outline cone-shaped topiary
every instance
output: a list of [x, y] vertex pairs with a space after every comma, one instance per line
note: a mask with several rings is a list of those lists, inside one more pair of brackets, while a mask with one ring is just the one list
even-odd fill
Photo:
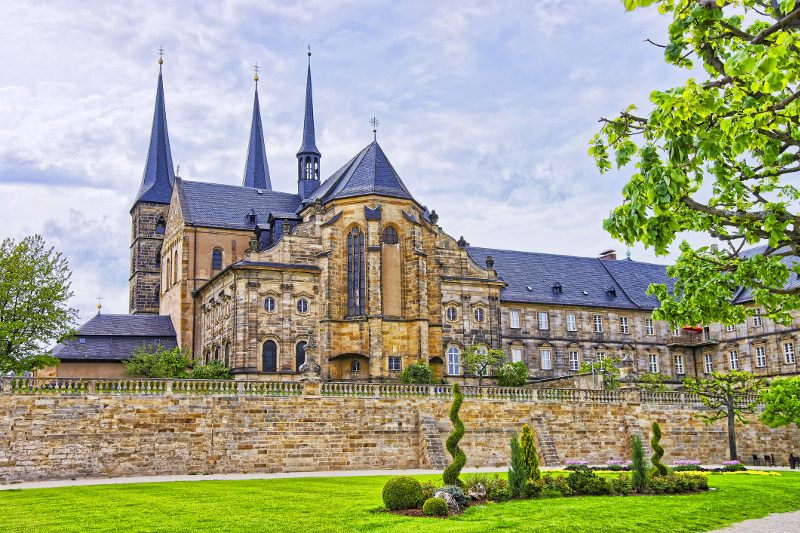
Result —
[[646, 490], [648, 485], [647, 468], [644, 452], [641, 439], [638, 435], [632, 435], [631, 438], [632, 463], [631, 468], [632, 473], [631, 484], [632, 488], [638, 492]]
[[662, 436], [659, 424], [654, 421], [652, 425], [653, 436], [650, 441], [651, 447], [654, 452], [651, 458], [651, 462], [657, 471], [658, 475], [665, 476], [668, 474], [668, 470], [666, 466], [661, 463], [660, 460], [663, 456], [665, 452], [662, 446], [660, 446], [659, 442]]
[[541, 477], [537, 452], [533, 435], [529, 426], [525, 424], [522, 429], [522, 433], [520, 437], [520, 444], [522, 451], [529, 480], [539, 480]]
[[463, 436], [465, 431], [463, 422], [457, 415], [463, 401], [463, 395], [458, 384], [454, 384], [453, 387], [454, 400], [450, 412], [450, 420], [454, 426], [454, 430], [450, 435], [446, 441], [446, 449], [453, 458], [453, 463], [446, 468], [443, 473], [443, 480], [445, 485], [455, 485], [463, 488], [463, 484], [459, 478], [460, 472], [466, 463], [466, 456], [462, 449], [458, 447], [458, 443]]
[[510, 442], [511, 452], [511, 463], [508, 472], [508, 481], [513, 497], [519, 498], [524, 496], [525, 490], [525, 486], [528, 476], [527, 470], [517, 433], [514, 432]]

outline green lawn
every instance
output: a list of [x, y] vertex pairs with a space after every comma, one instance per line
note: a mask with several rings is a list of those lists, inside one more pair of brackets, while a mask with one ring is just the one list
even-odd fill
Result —
[[[608, 497], [579, 497], [511, 502], [470, 508], [462, 516], [445, 520], [410, 518], [372, 511], [382, 508], [381, 489], [388, 477], [312, 478], [240, 481], [207, 481], [74, 487], [46, 489], [0, 491], [0, 531], [10, 532], [113, 531], [259, 531], [303, 533], [322, 531], [389, 531], [396, 532], [437, 531], [547, 531], [603, 531], [706, 531], [723, 527], [745, 519], [762, 517], [773, 512], [786, 512], [800, 509], [800, 473], [784, 472], [782, 476], [710, 476], [709, 485], [716, 489], [702, 494], [683, 496]], [[432, 476], [419, 476], [419, 480], [436, 479]]]

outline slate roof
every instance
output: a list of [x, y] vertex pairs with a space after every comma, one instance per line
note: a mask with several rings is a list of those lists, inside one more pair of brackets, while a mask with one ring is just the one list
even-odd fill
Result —
[[333, 199], [375, 194], [408, 199], [416, 201], [406, 187], [382, 150], [377, 141], [373, 141], [317, 188], [306, 201], [311, 202], [318, 198], [325, 202]]
[[309, 153], [319, 155], [321, 155], [315, 144], [315, 133], [313, 113], [312, 88], [310, 65], [310, 59], [309, 62], [307, 80], [305, 108], [302, 144], [297, 154], [305, 154]]
[[162, 77], [161, 70], [159, 70], [154, 114], [149, 147], [141, 184], [133, 205], [141, 201], [169, 204], [174, 180], [174, 172], [171, 155], [167, 127]]
[[268, 190], [272, 190], [266, 154], [265, 143], [263, 133], [259, 101], [257, 87], [255, 93], [249, 144], [242, 185], [245, 187], [250, 187]]
[[[500, 292], [503, 301], [633, 309], [655, 309], [658, 305], [657, 298], [645, 294], [649, 283], [665, 283], [671, 288], [673, 283], [666, 273], [666, 266], [623, 260], [622, 261], [485, 248], [469, 246], [467, 250], [472, 259], [483, 267], [487, 255], [491, 255], [499, 278], [508, 285]], [[557, 283], [561, 283], [561, 293], [554, 291], [553, 286]], [[615, 290], [616, 296], [608, 294], [610, 287]]]
[[[741, 287], [734, 296], [734, 303], [739, 304], [744, 303], [748, 303], [753, 301], [752, 291], [748, 288]], [[765, 245], [742, 251], [740, 254], [743, 258], [748, 258], [758, 254], [762, 254], [767, 248], [766, 244]], [[800, 284], [800, 277], [791, 272], [789, 279], [783, 288], [788, 289], [797, 288]], [[781, 262], [789, 268], [792, 268], [796, 263], [800, 263], [800, 258], [796, 256], [788, 256], [781, 258]]]
[[98, 314], [78, 329], [76, 338], [64, 344], [59, 344], [53, 351], [52, 355], [63, 361], [83, 360], [87, 361], [98, 360], [117, 361], [128, 359], [133, 351], [143, 345], [153, 345], [156, 340], [169, 351], [177, 347], [176, 335], [170, 316], [158, 315], [118, 315]]
[[[245, 187], [203, 182], [188, 181], [177, 177], [176, 182], [180, 199], [183, 217], [186, 223], [197, 226], [250, 230], [254, 230], [257, 224], [264, 225], [268, 220], [270, 213], [295, 213], [300, 205], [300, 197], [296, 194]], [[252, 208], [256, 215], [255, 223], [248, 222], [246, 216]]]

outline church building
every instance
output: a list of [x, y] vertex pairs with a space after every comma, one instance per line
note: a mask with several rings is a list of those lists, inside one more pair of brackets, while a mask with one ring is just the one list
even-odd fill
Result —
[[[649, 283], [671, 283], [664, 266], [617, 259], [613, 251], [590, 258], [474, 247], [440, 228], [437, 215], [412, 194], [375, 139], [323, 181], [322, 152], [316, 144], [310, 63], [309, 59], [302, 136], [297, 156], [297, 191], [283, 192], [272, 189], [259, 105], [257, 75], [249, 143], [241, 186], [186, 180], [175, 175], [170, 150], [161, 66], [159, 70], [151, 137], [142, 182], [130, 212], [132, 220], [129, 312], [133, 315], [169, 315], [179, 345], [200, 361], [223, 360], [237, 380], [297, 380], [311, 334], [324, 380], [398, 380], [404, 367], [419, 360], [433, 366], [435, 373], [452, 381], [465, 379], [461, 352], [470, 345], [504, 350], [509, 361], [523, 361], [534, 378], [561, 377], [577, 371], [582, 363], [608, 358], [632, 359], [636, 373], [658, 372], [674, 379], [734, 368], [769, 375], [797, 372], [793, 349], [797, 330], [762, 320], [730, 327], [712, 324], [699, 331], [675, 330], [650, 318], [658, 299], [646, 294]], [[745, 293], [739, 303], [752, 305]]]

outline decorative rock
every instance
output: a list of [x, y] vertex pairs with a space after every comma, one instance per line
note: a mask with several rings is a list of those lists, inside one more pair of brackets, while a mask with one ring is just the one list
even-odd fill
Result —
[[439, 491], [435, 493], [434, 497], [443, 499], [447, 504], [449, 510], [454, 511], [458, 511], [460, 508], [453, 496], [446, 492], [442, 491]]
[[468, 494], [472, 500], [481, 500], [486, 498], [486, 491], [484, 486], [482, 483], [478, 483], [468, 490]]

